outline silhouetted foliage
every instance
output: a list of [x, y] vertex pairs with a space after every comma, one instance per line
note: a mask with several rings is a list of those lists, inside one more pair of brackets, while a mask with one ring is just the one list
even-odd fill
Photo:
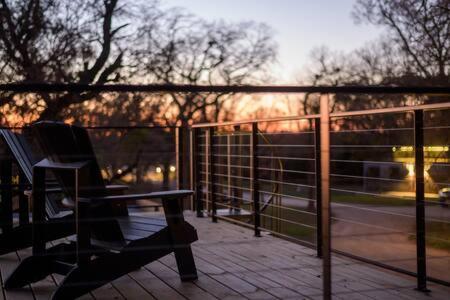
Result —
[[[100, 84], [120, 81], [122, 76], [120, 72], [123, 68], [125, 51], [122, 46], [126, 38], [123, 34], [128, 24], [125, 18], [128, 13], [124, 6], [118, 6], [118, 0], [92, 1], [73, 0], [67, 1], [40, 0], [17, 1], [0, 0], [0, 62], [2, 70], [0, 77], [1, 82], [68, 82], [89, 84], [93, 83]], [[2, 106], [8, 105], [9, 111], [23, 114], [31, 112], [38, 113], [41, 119], [61, 119], [64, 110], [73, 105], [91, 99], [96, 95], [88, 93], [59, 95], [41, 94], [26, 98], [22, 101], [17, 101], [13, 94], [2, 95]]]
[[[142, 83], [235, 84], [253, 83], [257, 80], [275, 56], [275, 47], [268, 26], [249, 22], [233, 24], [221, 22], [208, 22], [177, 9], [163, 9], [158, 1], [96, 0], [43, 0], [0, 0], [0, 82], [65, 82], [89, 84], [104, 84], [118, 82]], [[98, 120], [112, 117], [125, 111], [136, 118], [136, 122], [142, 121], [153, 123], [161, 111], [164, 118], [156, 121], [182, 121], [185, 125], [191, 117], [206, 121], [208, 113], [218, 117], [222, 108], [224, 95], [170, 95], [170, 99], [157, 95], [101, 95], [89, 93], [56, 95], [42, 93], [38, 95], [18, 95], [2, 93], [0, 105], [3, 111], [25, 118], [19, 122], [28, 122], [34, 119], [72, 119], [80, 123], [88, 121], [81, 112], [96, 114]], [[3, 116], [1, 123], [6, 123], [15, 121]], [[106, 113], [103, 106], [107, 107], [111, 103]], [[130, 119], [122, 115], [119, 119]], [[146, 109], [147, 113], [140, 113]]]
[[[353, 16], [357, 23], [368, 23], [385, 28], [385, 33], [383, 37], [368, 43], [366, 46], [348, 53], [342, 53], [323, 47], [314, 49], [311, 56], [312, 61], [303, 81], [314, 85], [384, 85], [407, 86], [450, 85], [450, 16], [449, 12], [450, 2], [446, 0], [426, 0], [422, 1], [410, 0], [358, 0], [355, 5]], [[449, 101], [448, 97], [420, 97], [412, 95], [340, 95], [332, 96], [332, 111], [360, 110], [436, 102]], [[303, 114], [318, 113], [318, 95], [305, 94], [299, 112]], [[405, 120], [394, 118], [383, 118], [383, 126], [395, 126], [404, 124]], [[360, 121], [358, 126], [367, 126], [364, 122]], [[347, 126], [355, 125], [348, 121]]]
[[355, 21], [366, 22], [381, 26], [387, 29], [391, 45], [400, 55], [400, 62], [405, 65], [404, 73], [413, 75], [425, 79], [426, 84], [450, 84], [450, 16], [449, 12], [450, 1], [446, 0], [358, 0], [354, 12]]
[[[135, 62], [142, 67], [138, 71], [139, 76], [149, 82], [186, 84], [191, 85], [236, 85], [258, 83], [263, 80], [268, 65], [274, 60], [276, 52], [270, 29], [265, 25], [248, 22], [232, 24], [221, 22], [207, 22], [196, 17], [174, 10], [159, 15], [160, 17], [145, 16], [150, 23], [146, 22], [139, 28], [138, 39], [142, 44], [135, 52]], [[169, 112], [165, 115], [167, 122], [172, 123], [179, 121], [184, 125], [188, 124], [189, 120], [195, 119], [201, 121], [218, 120], [221, 111], [226, 100], [232, 98], [231, 94], [191, 94], [183, 95], [171, 93], [167, 97], [165, 109]]]

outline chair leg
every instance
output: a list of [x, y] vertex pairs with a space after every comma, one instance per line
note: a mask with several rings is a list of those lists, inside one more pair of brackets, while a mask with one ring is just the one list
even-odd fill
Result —
[[52, 296], [51, 300], [58, 300], [75, 299], [103, 285], [109, 281], [101, 281], [98, 275], [97, 279], [93, 272], [89, 272], [89, 268], [84, 269], [79, 267], [77, 267], [69, 273], [55, 291]]
[[190, 245], [186, 246], [179, 247], [174, 250], [177, 264], [181, 280], [184, 281], [189, 281], [196, 280], [198, 277], [195, 263], [192, 251]]
[[54, 293], [51, 299], [73, 299], [83, 295], [101, 286], [162, 257], [172, 252], [168, 245], [170, 241], [170, 237], [169, 230], [166, 228], [156, 233], [149, 237], [132, 242], [119, 253], [111, 254], [104, 254], [90, 261], [83, 266], [77, 266], [70, 271]]
[[196, 230], [184, 220], [182, 205], [182, 199], [170, 199], [172, 200], [163, 199], [163, 204], [166, 220], [169, 230], [180, 276], [182, 281], [188, 281], [197, 279], [197, 273], [194, 259], [191, 248], [190, 243], [187, 243], [186, 237], [191, 235], [195, 241], [197, 238]]
[[20, 288], [26, 285], [31, 283], [36, 282], [45, 278], [52, 273], [52, 258], [48, 257], [40, 256], [30, 256], [21, 261], [15, 270], [9, 276], [6, 280], [4, 284], [4, 289], [13, 289]]

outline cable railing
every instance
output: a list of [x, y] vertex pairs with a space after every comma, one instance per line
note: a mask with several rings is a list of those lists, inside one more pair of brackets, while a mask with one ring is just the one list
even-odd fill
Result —
[[[448, 176], [450, 164], [448, 154], [438, 157], [429, 154], [435, 150], [427, 147], [443, 147], [450, 144], [441, 138], [450, 136], [446, 118], [431, 119], [432, 113], [450, 111], [450, 102], [437, 103], [354, 111], [332, 112], [333, 95], [347, 94], [358, 95], [369, 94], [392, 95], [430, 95], [433, 101], [440, 96], [450, 97], [450, 87], [373, 87], [363, 86], [329, 87], [263, 86], [126, 85], [33, 84], [0, 85], [0, 91], [19, 93], [180, 93], [223, 93], [238, 96], [244, 94], [295, 94], [310, 93], [319, 95], [315, 114], [239, 121], [198, 124], [192, 126], [188, 143], [186, 136], [187, 128], [176, 128], [174, 150], [177, 187], [191, 186], [195, 193], [191, 205], [199, 216], [209, 215], [213, 221], [224, 219], [252, 228], [256, 236], [265, 231], [317, 249], [317, 255], [323, 259], [323, 285], [325, 297], [331, 297], [331, 251], [418, 277], [418, 289], [425, 291], [427, 280], [449, 285], [448, 272], [440, 272], [435, 267], [449, 262], [448, 215], [437, 195], [437, 190], [450, 185]], [[400, 126], [393, 120], [405, 118]], [[288, 130], [285, 125], [291, 123], [297, 125]], [[429, 138], [437, 134], [441, 139]]]
[[[426, 290], [426, 280], [450, 285], [450, 277], [433, 270], [437, 263], [446, 264], [450, 259], [450, 241], [447, 236], [450, 229], [445, 218], [450, 217], [450, 213], [429, 209], [429, 205], [443, 204], [436, 197], [438, 187], [450, 186], [450, 171], [445, 179], [430, 173], [438, 167], [448, 167], [450, 155], [447, 151], [450, 141], [445, 139], [445, 134], [450, 137], [450, 126], [423, 124], [436, 111], [450, 112], [450, 103], [440, 103], [372, 110], [332, 113], [327, 112], [318, 115], [292, 117], [194, 125], [191, 131], [191, 141], [201, 144], [205, 152], [201, 155], [193, 154], [192, 168], [203, 166], [201, 185], [193, 186], [206, 202], [207, 207], [198, 201], [192, 202], [200, 217], [205, 212], [215, 221], [223, 219], [253, 228], [256, 236], [265, 231], [316, 248], [318, 256], [326, 259], [323, 251], [331, 251], [417, 277], [419, 289]], [[365, 128], [345, 128], [346, 122], [352, 123], [352, 119], [374, 116], [378, 118], [405, 118], [404, 124], [396, 128], [377, 124], [370, 124], [370, 117]], [[309, 126], [300, 131], [265, 132], [259, 124], [295, 122], [310, 119]], [[227, 136], [231, 138], [241, 135], [250, 137], [249, 144], [234, 142], [217, 144], [210, 136]], [[446, 131], [438, 147], [429, 137], [434, 130]], [[407, 247], [404, 253], [386, 254], [389, 248]], [[299, 143], [299, 136], [309, 134], [313, 137], [308, 143]], [[432, 157], [431, 152], [441, 150], [441, 158]], [[266, 201], [268, 195], [277, 197], [277, 203]], [[218, 188], [223, 189], [218, 199], [212, 192]], [[229, 169], [228, 173], [220, 173], [218, 168]], [[220, 151], [228, 148], [237, 149], [227, 153]], [[240, 219], [235, 210], [245, 212]], [[326, 283], [328, 279], [324, 278], [324, 290], [326, 295]], [[433, 189], [433, 192], [425, 194], [425, 189]], [[234, 126], [236, 131], [229, 131], [229, 126]], [[278, 176], [279, 179], [269, 179], [268, 176]], [[270, 137], [276, 137], [281, 138], [272, 142]], [[435, 229], [436, 226], [443, 226], [442, 230]], [[328, 271], [324, 262], [324, 274]], [[277, 192], [269, 191], [276, 186]], [[217, 164], [217, 158], [224, 159]], [[236, 152], [245, 148], [246, 152]], [[324, 210], [328, 210], [328, 214], [324, 216]], [[341, 126], [334, 126], [337, 121]], [[324, 152], [330, 156], [323, 157]]]

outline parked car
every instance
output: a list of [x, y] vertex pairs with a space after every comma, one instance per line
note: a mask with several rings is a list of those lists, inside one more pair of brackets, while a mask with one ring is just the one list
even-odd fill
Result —
[[442, 207], [448, 207], [450, 203], [450, 188], [444, 188], [440, 190], [439, 189], [438, 195], [439, 193], [439, 201]]

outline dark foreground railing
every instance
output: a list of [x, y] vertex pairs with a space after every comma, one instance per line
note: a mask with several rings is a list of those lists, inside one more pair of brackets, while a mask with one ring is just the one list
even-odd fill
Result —
[[[418, 277], [418, 290], [427, 291], [427, 280], [449, 285], [448, 272], [441, 272], [440, 265], [447, 266], [450, 259], [448, 209], [440, 199], [425, 195], [426, 188], [434, 195], [449, 183], [450, 166], [448, 153], [450, 121], [450, 102], [347, 112], [331, 112], [331, 94], [406, 94], [416, 96], [450, 97], [450, 87], [331, 87], [229, 86], [119, 85], [97, 86], [69, 84], [15, 84], [0, 86], [0, 90], [15, 92], [138, 92], [161, 93], [167, 92], [190, 93], [314, 93], [320, 94], [320, 114], [235, 122], [200, 124], [192, 126], [188, 142], [185, 128], [176, 128], [175, 151], [178, 186], [185, 186], [189, 183], [196, 193], [191, 204], [199, 217], [209, 214], [214, 222], [221, 218], [252, 228], [257, 237], [264, 231], [316, 248], [318, 256], [323, 259], [324, 298], [331, 298], [331, 251]], [[188, 154], [191, 164], [188, 173]], [[432, 186], [427, 185], [432, 180]]]
[[[196, 194], [195, 206], [200, 217], [206, 208], [215, 223], [218, 218], [224, 218], [247, 226], [251, 224], [257, 237], [262, 229], [316, 248], [318, 256], [324, 258], [324, 294], [330, 293], [330, 250], [418, 277], [418, 290], [427, 291], [426, 279], [448, 285], [448, 278], [440, 279], [445, 274], [435, 274], [436, 277], [427, 276], [427, 260], [437, 259], [426, 255], [426, 221], [449, 225], [448, 219], [425, 218], [425, 204], [440, 209], [440, 202], [436, 200], [425, 200], [424, 149], [435, 149], [425, 145], [424, 132], [436, 129], [446, 132], [448, 138], [450, 126], [424, 126], [424, 115], [450, 109], [450, 103], [328, 114], [328, 97], [324, 94], [321, 98], [321, 114], [288, 118], [194, 125], [191, 138], [195, 150], [191, 157]], [[415, 219], [415, 233], [410, 233], [404, 228], [406, 236], [412, 236], [416, 241], [416, 270], [411, 269], [411, 258], [407, 257], [408, 264], [395, 262], [405, 260], [403, 256], [411, 253], [393, 253], [390, 259], [377, 257], [379, 249], [373, 248], [370, 256], [338, 242], [335, 248], [331, 246], [331, 224], [347, 223], [347, 227], [367, 227], [371, 230], [362, 230], [359, 234], [366, 235], [367, 244], [359, 243], [359, 247], [371, 249], [370, 236], [376, 235], [380, 229], [388, 234], [399, 230], [381, 222], [390, 218], [402, 218]], [[415, 172], [415, 194], [408, 197], [415, 199], [415, 216], [411, 209], [411, 198], [358, 190], [354, 183], [348, 183], [348, 178], [359, 181], [401, 183], [405, 181], [400, 175], [390, 179], [379, 175], [359, 175], [357, 165], [392, 165], [397, 171], [404, 163], [400, 161], [379, 161], [371, 157], [370, 150], [380, 153], [380, 148], [392, 153], [393, 149], [406, 150], [413, 149], [411, 159]], [[348, 118], [382, 115], [386, 117], [401, 118], [403, 113], [411, 116], [410, 121], [402, 128], [384, 128], [375, 123], [375, 129], [332, 130], [337, 120]], [[408, 133], [410, 138], [396, 141], [391, 135], [389, 144], [379, 145], [371, 139], [350, 144], [346, 140], [339, 142], [333, 137], [344, 134], [359, 134], [368, 132], [384, 135], [388, 132], [401, 132], [403, 136]], [[264, 131], [259, 128], [260, 124], [272, 124], [291, 123], [304, 120], [310, 121], [308, 127], [299, 131], [285, 130]], [[345, 158], [333, 152], [345, 149], [364, 149], [367, 157]], [[330, 203], [330, 191], [335, 197], [342, 193], [367, 197], [354, 204], [353, 196]], [[447, 243], [447, 255], [440, 257], [440, 263], [446, 266], [449, 256], [450, 240], [429, 236], [431, 240]], [[362, 213], [373, 217], [374, 213], [385, 215], [376, 223], [354, 215]], [[377, 200], [371, 205], [370, 198], [384, 197], [387, 208], [377, 207]], [[433, 164], [445, 168], [448, 175], [450, 165], [441, 158]], [[390, 205], [394, 208], [406, 207], [406, 211], [390, 210]], [[444, 139], [446, 146], [439, 146], [448, 151], [449, 139]], [[294, 226], [302, 228], [301, 234], [295, 234]], [[245, 210], [253, 218], [245, 221]], [[273, 196], [279, 197], [284, 204], [277, 203]], [[346, 213], [339, 212], [343, 209], [352, 210]], [[273, 138], [285, 135], [291, 138]], [[450, 186], [450, 182], [437, 184]], [[276, 178], [268, 178], [271, 172]], [[311, 235], [303, 234], [310, 229]], [[339, 209], [337, 213], [333, 213], [334, 208]], [[389, 247], [387, 239], [385, 247]], [[401, 239], [403, 234], [397, 234]]]

